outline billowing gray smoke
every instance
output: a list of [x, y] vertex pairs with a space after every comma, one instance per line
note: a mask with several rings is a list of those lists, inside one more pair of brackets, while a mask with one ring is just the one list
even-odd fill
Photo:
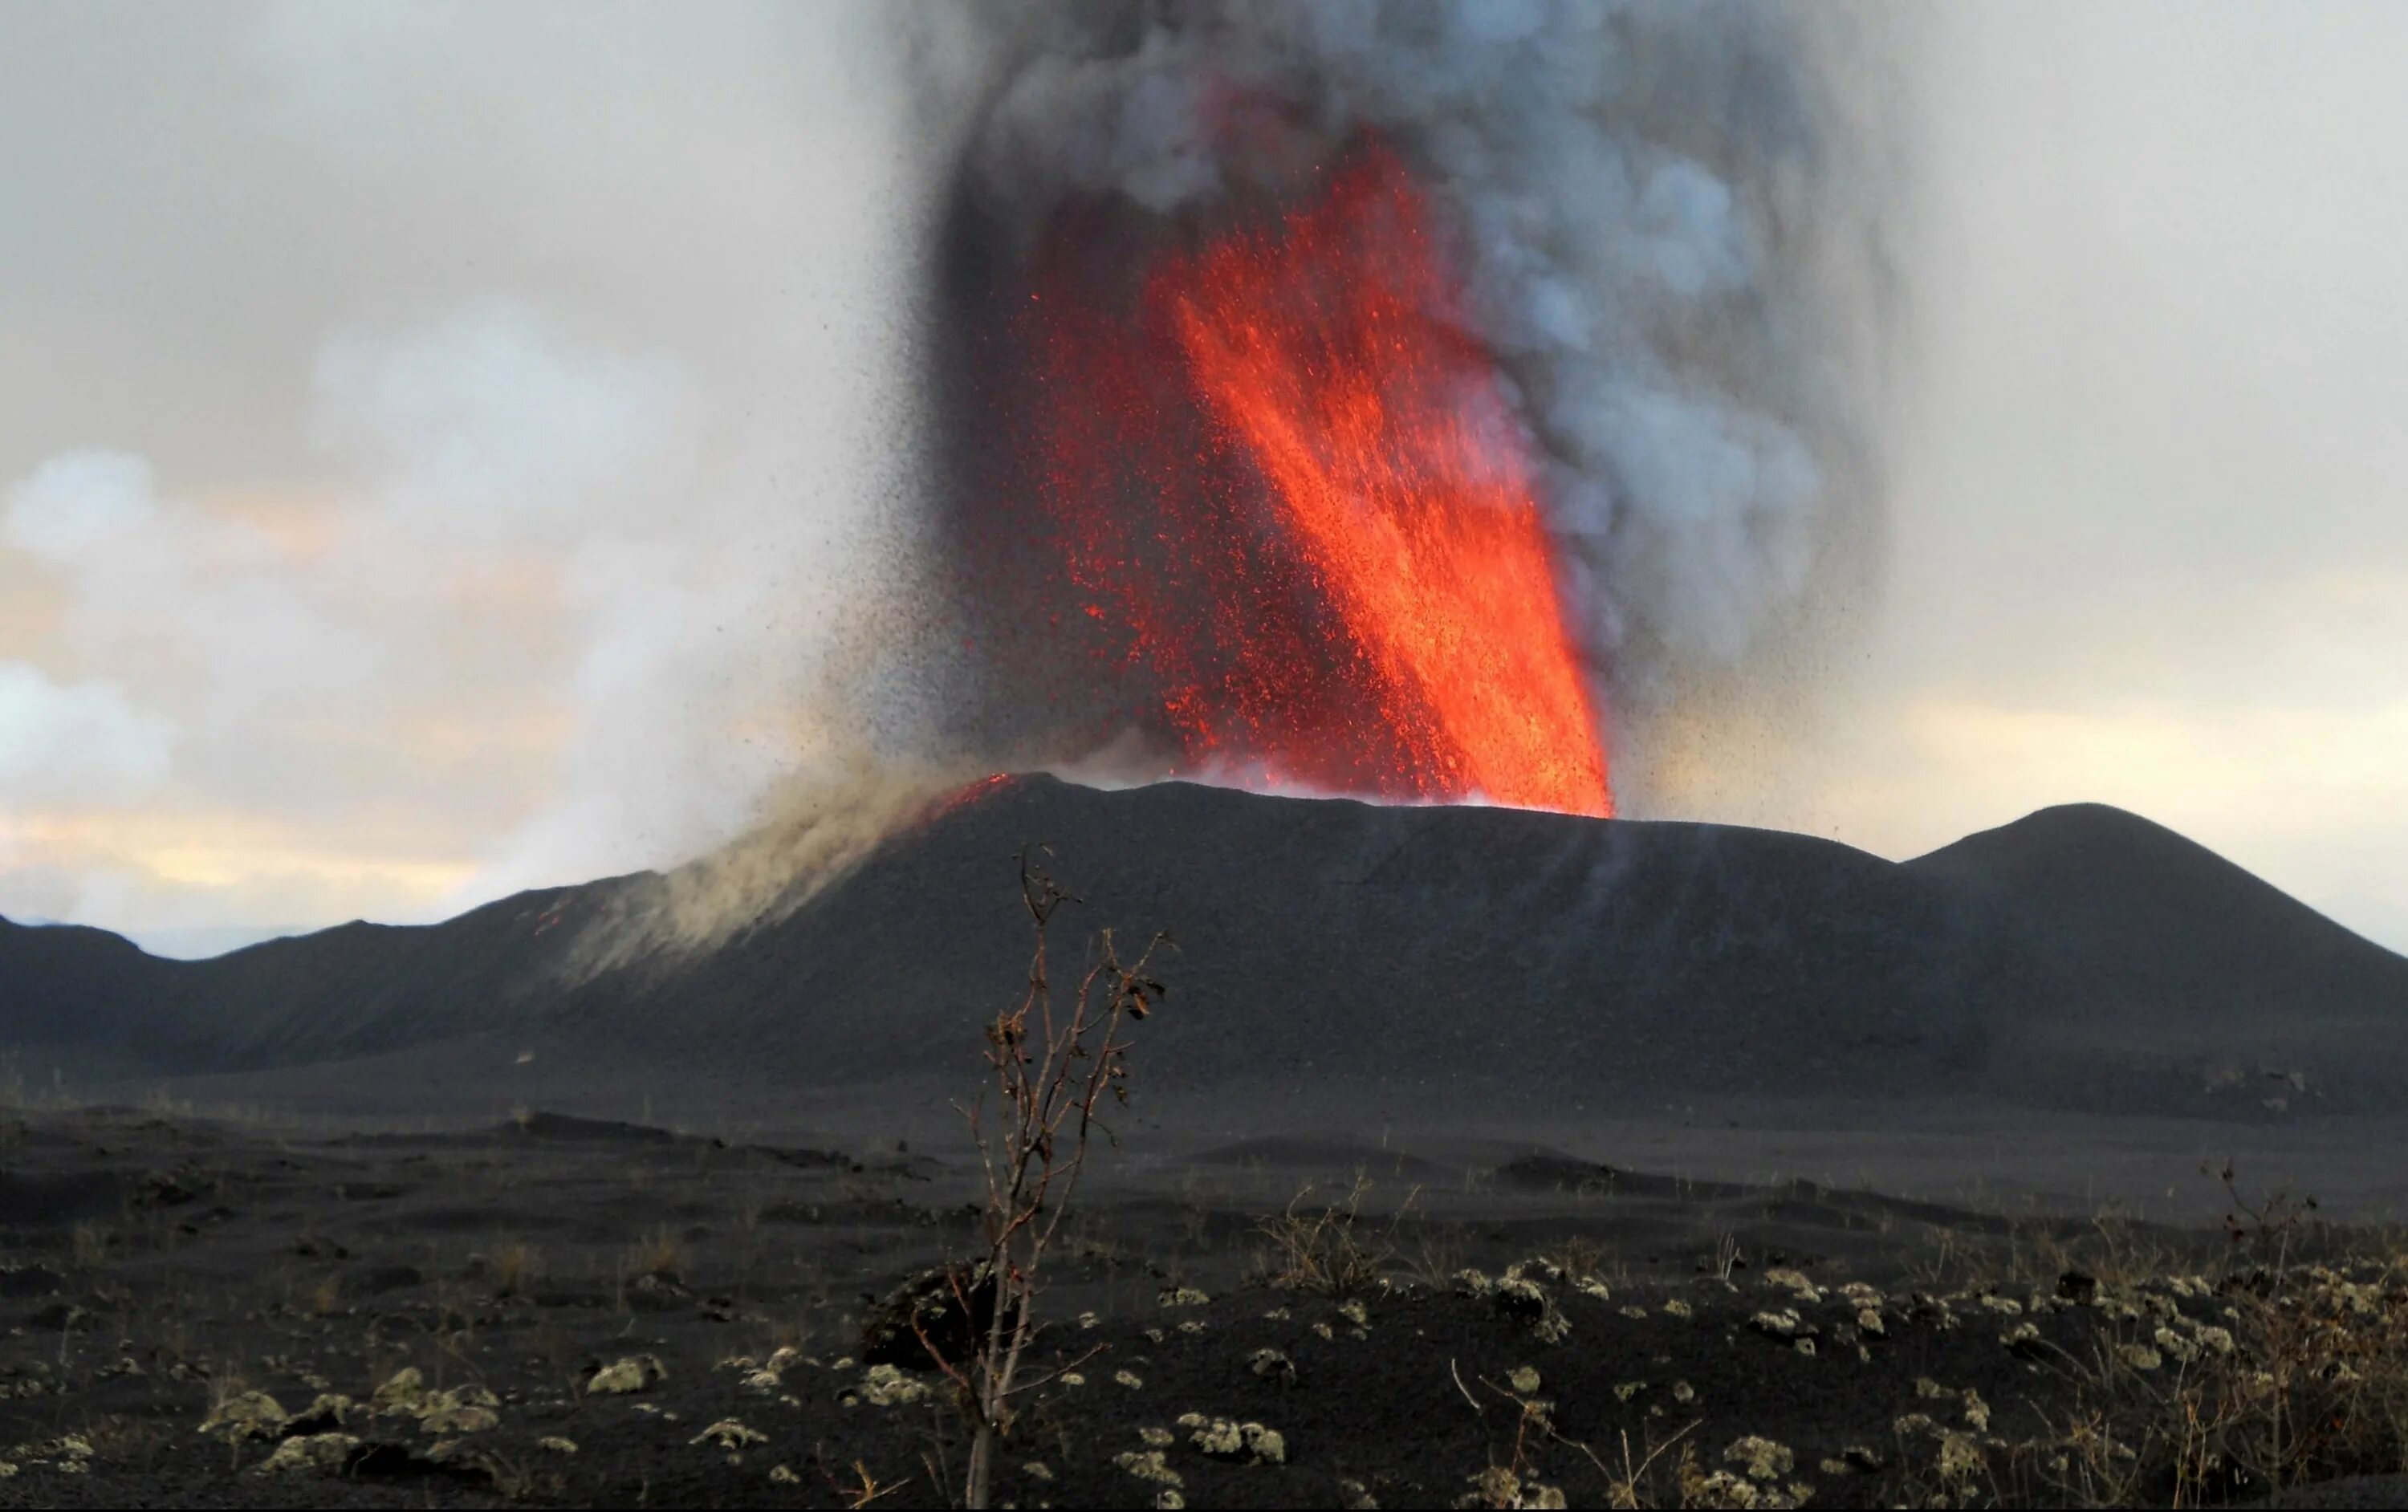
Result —
[[1487, 0], [1198, 0], [1150, 5], [1043, 5], [987, 15], [990, 70], [967, 146], [966, 184], [993, 220], [1030, 235], [1068, 196], [1112, 196], [1157, 215], [1195, 215], [1373, 132], [1400, 152], [1448, 215], [1477, 333], [1496, 354], [1545, 464], [1544, 494], [1588, 649], [1606, 671], [1621, 735], [1699, 686], [1723, 687], [1861, 575], [1874, 518], [1864, 380], [1878, 276], [1876, 196], [1834, 70], [1850, 16], [1777, 8]]

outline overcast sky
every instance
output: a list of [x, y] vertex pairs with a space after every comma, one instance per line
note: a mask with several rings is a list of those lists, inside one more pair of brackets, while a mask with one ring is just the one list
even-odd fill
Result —
[[[828, 7], [52, 5], [0, 7], [0, 913], [87, 920], [187, 949], [263, 927], [427, 918], [513, 888], [674, 861], [735, 831], [765, 782], [843, 747], [850, 712], [815, 694], [860, 660], [858, 627], [908, 572], [906, 244], [924, 204], [926, 145], [876, 12]], [[1689, 756], [1721, 775], [1683, 789], [1696, 816], [1787, 824], [1904, 857], [2053, 802], [2099, 798], [2168, 822], [2394, 949], [2408, 939], [2408, 117], [2391, 64], [2408, 53], [2408, 7], [2042, 7], [1941, 10], [1915, 52], [1905, 119], [1914, 211], [1899, 243], [1910, 316], [1887, 447], [1895, 492], [1884, 591], [1811, 706]]]

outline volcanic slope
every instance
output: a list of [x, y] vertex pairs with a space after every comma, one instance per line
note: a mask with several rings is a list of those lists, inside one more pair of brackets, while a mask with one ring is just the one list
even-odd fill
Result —
[[[897, 835], [806, 906], [713, 951], [575, 979], [565, 969], [582, 937], [642, 896], [643, 878], [519, 896], [427, 930], [351, 927], [191, 964], [149, 962], [104, 936], [0, 930], [0, 993], [38, 983], [44, 1014], [8, 1016], [0, 1038], [71, 1050], [79, 1039], [163, 1071], [303, 1063], [480, 1037], [612, 1063], [850, 1090], [912, 1077], [958, 1088], [976, 1063], [975, 1021], [1019, 989], [1030, 943], [1014, 866], [1024, 842], [1050, 844], [1057, 875], [1084, 900], [1057, 923], [1057, 966], [1106, 925], [1126, 949], [1167, 928], [1171, 1000], [1143, 1041], [1150, 1088], [1313, 1095], [1337, 1117], [1355, 1096], [1424, 1108], [1661, 1106], [1686, 1096], [1883, 1097], [1994, 1090], [2056, 1106], [2256, 1113], [2272, 1071], [2296, 1076], [2327, 1111], [2398, 1106], [2408, 1053], [2408, 962], [2356, 939], [2201, 850], [2128, 816], [2033, 820], [1903, 866], [1813, 837], [1713, 825], [1587, 820], [1505, 809], [1383, 807], [1168, 784], [1111, 793], [1034, 777], [1010, 781]], [[2255, 956], [2247, 977], [2196, 959], [2212, 935]], [[2254, 1015], [2245, 1008], [2250, 981], [2311, 984]], [[2220, 974], [2242, 985], [2202, 997], [2200, 980]], [[2104, 878], [2087, 903], [2066, 878]]]
[[2194, 842], [2141, 817], [2098, 804], [2051, 807], [1906, 863], [1904, 870], [1957, 890], [1965, 908], [2031, 941], [2045, 969], [2079, 1008], [2033, 1070], [2057, 1081], [2106, 1065], [2130, 1066], [2151, 1055], [2168, 1065], [2194, 1065], [2208, 1080], [2238, 1091], [2242, 1081], [2281, 1103], [2334, 1093], [2373, 1095], [2401, 1074], [2400, 1042], [2408, 1035], [2408, 991], [2402, 990], [2402, 958], [2376, 946]]
[[2331, 1020], [2339, 1005], [2389, 1006], [2398, 1011], [2400, 960], [2204, 848], [2147, 820], [2101, 805], [2071, 805], [2048, 808], [1904, 863], [1907, 871], [1962, 888], [1970, 904], [2001, 909], [2041, 941], [2057, 970], [2083, 985], [2093, 1006], [2167, 1005], [2184, 1020], [2229, 1026], [2258, 1024], [2280, 1028]]

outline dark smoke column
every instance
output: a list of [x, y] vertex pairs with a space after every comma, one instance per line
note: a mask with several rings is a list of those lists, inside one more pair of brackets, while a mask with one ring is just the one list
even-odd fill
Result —
[[[1365, 736], [1363, 709], [1394, 706], [1395, 663], [1349, 629], [1347, 602], [1263, 508], [1264, 471], [1197, 387], [1152, 271], [1293, 215], [1374, 145], [1411, 178], [1448, 278], [1420, 317], [1477, 354], [1506, 442], [1526, 461], [1571, 635], [1603, 707], [1642, 745], [1647, 719], [1694, 682], [1743, 678], [1850, 568], [1872, 506], [1829, 278], [1869, 236], [1823, 98], [1810, 17], [1775, 9], [1485, 4], [1455, 7], [1217, 5], [1038, 7], [996, 41], [996, 66], [957, 175], [945, 235], [932, 382], [944, 416], [941, 525], [968, 675], [962, 738], [1025, 759], [1076, 757], [1111, 742], [1139, 776], [1218, 761], [1220, 777], [1400, 796], [1431, 792], [1412, 728]], [[1203, 753], [1182, 712], [1200, 695], [1218, 700], [1221, 735]]]

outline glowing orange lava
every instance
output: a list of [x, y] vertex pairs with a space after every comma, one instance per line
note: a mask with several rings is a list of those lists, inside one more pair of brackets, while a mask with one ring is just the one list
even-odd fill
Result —
[[1326, 196], [1265, 233], [1238, 232], [1166, 271], [1180, 340], [1199, 392], [1254, 459], [1306, 558], [1378, 670], [1383, 713], [1446, 796], [1483, 795], [1502, 803], [1599, 816], [1612, 811], [1605, 761], [1581, 666], [1563, 626], [1547, 537], [1532, 494], [1518, 434], [1503, 408], [1488, 355], [1435, 319], [1452, 296], [1426, 239], [1419, 197], [1392, 159], [1375, 152], [1340, 178]]
[[1394, 156], [1367, 142], [1305, 202], [1276, 217], [1232, 218], [1183, 250], [1096, 204], [1067, 206], [1028, 264], [1010, 337], [984, 360], [991, 433], [1010, 438], [958, 528], [980, 618], [971, 636], [1006, 684], [1103, 741], [1130, 727], [1176, 750], [1182, 774], [1404, 801], [1479, 799], [1602, 817], [1612, 807], [1598, 714], [1563, 615], [1523, 435], [1511, 420], [1492, 356], [1451, 317], [1455, 294], [1418, 191]]

